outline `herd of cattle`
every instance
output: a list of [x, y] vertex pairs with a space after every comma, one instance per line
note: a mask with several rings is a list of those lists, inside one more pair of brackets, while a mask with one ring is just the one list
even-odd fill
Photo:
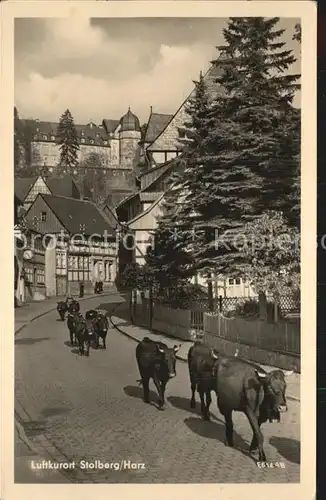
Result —
[[99, 340], [101, 337], [103, 344], [103, 348], [106, 349], [106, 337], [109, 326], [105, 311], [93, 310], [87, 311], [84, 318], [80, 312], [80, 305], [78, 301], [73, 300], [69, 303], [62, 301], [58, 302], [57, 309], [61, 320], [64, 321], [66, 313], [68, 313], [67, 320], [67, 325], [69, 332], [71, 346], [78, 346], [79, 354], [89, 356], [90, 348], [92, 344], [95, 349], [99, 349]]
[[[247, 417], [253, 431], [253, 436], [250, 446], [250, 454], [254, 459], [258, 451], [258, 461], [266, 462], [266, 457], [263, 447], [263, 437], [260, 427], [264, 422], [280, 422], [281, 414], [287, 411], [286, 395], [286, 376], [293, 372], [286, 373], [277, 369], [267, 372], [261, 367], [238, 357], [221, 355], [214, 350], [200, 342], [195, 342], [188, 352], [188, 364], [191, 388], [190, 408], [196, 408], [195, 395], [196, 389], [199, 394], [201, 403], [201, 413], [204, 420], [210, 421], [209, 407], [212, 401], [211, 392], [215, 392], [217, 399], [217, 406], [225, 421], [225, 445], [233, 447], [233, 430], [232, 411], [242, 411]], [[176, 355], [182, 345], [176, 345], [172, 348], [161, 342], [145, 337], [136, 346], [136, 358], [140, 375], [139, 383], [143, 385], [143, 395], [145, 403], [150, 403], [149, 380], [153, 380], [159, 396], [159, 409], [164, 410], [166, 405], [165, 400], [165, 391], [167, 383], [170, 379], [176, 376]], [[109, 326], [105, 311], [93, 310], [86, 311], [85, 318], [81, 315], [79, 303], [73, 300], [68, 306], [66, 302], [59, 302], [57, 308], [62, 322], [68, 312], [67, 324], [70, 335], [70, 341], [72, 345], [78, 345], [80, 354], [89, 356], [90, 345], [99, 348], [99, 338], [103, 340], [103, 347], [107, 348], [105, 341]]]

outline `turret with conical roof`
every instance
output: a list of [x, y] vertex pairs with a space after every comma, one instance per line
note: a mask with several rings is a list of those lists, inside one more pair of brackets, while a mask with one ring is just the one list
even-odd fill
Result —
[[136, 115], [132, 113], [129, 106], [127, 113], [120, 118], [120, 129], [119, 133], [120, 143], [120, 163], [121, 167], [130, 168], [134, 168], [138, 166], [139, 160], [139, 151], [140, 149], [139, 144], [141, 137], [141, 132], [139, 119]]
[[130, 107], [128, 107], [128, 111], [120, 120], [121, 127], [120, 131], [122, 132], [131, 131], [140, 131], [140, 123], [138, 117], [131, 112]]

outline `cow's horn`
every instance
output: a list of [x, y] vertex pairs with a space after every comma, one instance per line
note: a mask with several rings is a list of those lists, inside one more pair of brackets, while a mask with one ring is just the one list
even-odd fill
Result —
[[212, 358], [217, 359], [218, 359], [218, 357], [214, 351], [213, 349], [211, 352], [211, 354]]
[[164, 353], [164, 349], [158, 346], [158, 348], [159, 352]]
[[267, 374], [256, 369], [255, 370], [255, 371], [259, 378], [266, 378]]
[[174, 345], [173, 349], [175, 353], [178, 352], [181, 347], [181, 344], [177, 345]]

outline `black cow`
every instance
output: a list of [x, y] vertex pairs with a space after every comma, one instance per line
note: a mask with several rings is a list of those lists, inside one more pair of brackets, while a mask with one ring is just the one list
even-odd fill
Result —
[[[190, 405], [191, 409], [196, 407], [195, 394], [196, 388], [199, 394], [201, 402], [201, 412], [204, 420], [210, 420], [209, 412], [209, 408], [212, 401], [211, 395], [211, 391], [215, 389], [215, 381], [213, 375], [213, 368], [216, 361], [216, 357], [217, 355], [213, 349], [197, 341], [189, 350], [188, 355], [188, 364], [192, 395]], [[205, 401], [205, 395], [206, 397], [206, 404]]]
[[[89, 356], [90, 347], [92, 342], [95, 338], [93, 329], [89, 323], [85, 320], [81, 314], [75, 314], [74, 317], [74, 329], [75, 337], [78, 343], [80, 355], [84, 355]], [[85, 350], [85, 345], [86, 347], [86, 353]]]
[[96, 348], [99, 348], [99, 338], [101, 338], [103, 343], [103, 349], [106, 349], [106, 338], [109, 327], [108, 318], [107, 320], [106, 314], [105, 312], [99, 311], [97, 313], [97, 318], [95, 322], [94, 328], [96, 337]]
[[164, 343], [151, 340], [147, 337], [144, 337], [142, 341], [136, 346], [136, 357], [144, 393], [144, 400], [146, 403], [150, 403], [149, 394], [149, 380], [152, 378], [157, 390], [159, 398], [159, 409], [165, 409], [165, 390], [168, 380], [176, 376], [176, 354], [182, 345], [176, 345], [172, 348], [168, 348]]
[[72, 314], [76, 314], [80, 312], [80, 306], [79, 302], [73, 299], [69, 304], [68, 307], [68, 312]]
[[233, 446], [233, 430], [232, 411], [240, 411], [246, 414], [253, 431], [253, 436], [250, 448], [250, 454], [254, 456], [258, 449], [258, 457], [259, 461], [266, 461], [266, 456], [263, 447], [263, 436], [260, 428], [261, 424], [267, 421], [280, 421], [280, 417], [281, 413], [287, 411], [287, 407], [285, 393], [286, 389], [285, 374], [280, 370], [274, 370], [268, 373], [259, 366], [236, 357], [221, 357], [216, 360], [214, 367], [214, 374], [218, 408], [220, 412], [224, 417], [226, 426], [225, 443], [228, 446]]
[[94, 334], [94, 342], [95, 348], [99, 348], [99, 338], [101, 338], [103, 342], [103, 348], [106, 349], [106, 339], [107, 333], [109, 326], [105, 311], [99, 310], [90, 310], [86, 312], [85, 317], [88, 327]]
[[68, 310], [67, 305], [65, 301], [59, 301], [57, 304], [57, 310], [59, 314], [61, 320], [64, 321], [65, 317], [65, 315], [67, 311]]

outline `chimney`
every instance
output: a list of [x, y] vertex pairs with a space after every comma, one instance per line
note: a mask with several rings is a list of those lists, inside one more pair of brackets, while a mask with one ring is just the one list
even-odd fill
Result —
[[154, 107], [150, 106], [150, 114], [152, 114], [153, 108]]

